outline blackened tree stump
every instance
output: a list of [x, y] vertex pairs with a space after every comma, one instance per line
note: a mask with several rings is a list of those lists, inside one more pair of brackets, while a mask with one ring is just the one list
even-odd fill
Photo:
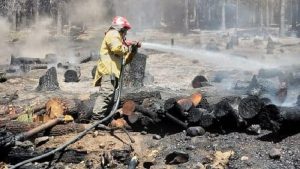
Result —
[[52, 91], [57, 90], [59, 89], [59, 85], [57, 77], [57, 72], [55, 67], [53, 67], [49, 69], [46, 73], [46, 74], [41, 77], [40, 76], [39, 83], [39, 84], [37, 88], [35, 89], [38, 91]]
[[255, 117], [260, 111], [263, 105], [259, 98], [256, 96], [249, 96], [249, 97], [242, 99], [240, 103], [238, 108], [240, 116], [245, 119], [251, 119]]
[[130, 88], [141, 87], [143, 86], [143, 81], [145, 76], [145, 72], [146, 62], [147, 56], [143, 54], [139, 53], [137, 53], [134, 57], [131, 63], [125, 66], [123, 80], [123, 86], [126, 87]]

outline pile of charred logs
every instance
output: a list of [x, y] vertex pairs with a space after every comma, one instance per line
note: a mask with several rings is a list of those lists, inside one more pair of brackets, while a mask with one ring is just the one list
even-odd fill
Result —
[[[123, 105], [122, 109], [123, 119], [135, 130], [148, 130], [152, 131], [165, 130], [177, 130], [187, 129], [190, 127], [198, 126], [210, 131], [224, 132], [235, 131], [242, 131], [259, 133], [260, 127], [277, 132], [281, 130], [287, 124], [300, 121], [300, 107], [280, 107], [275, 105], [268, 99], [250, 95], [243, 98], [238, 96], [224, 97], [221, 101], [214, 105], [209, 105], [205, 98], [200, 93], [196, 93], [189, 97], [177, 98], [171, 98], [167, 100], [162, 104], [160, 100], [150, 99], [146, 99], [141, 103], [131, 100], [127, 100]], [[163, 125], [167, 128], [162, 129]], [[172, 123], [169, 125], [164, 125], [168, 123]]]

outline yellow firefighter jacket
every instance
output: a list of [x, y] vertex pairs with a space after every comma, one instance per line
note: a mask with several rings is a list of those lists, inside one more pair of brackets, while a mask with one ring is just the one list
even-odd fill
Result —
[[127, 46], [123, 45], [123, 40], [121, 35], [117, 30], [113, 29], [110, 29], [106, 34], [102, 43], [100, 50], [100, 58], [98, 62], [97, 68], [94, 80], [94, 86], [100, 86], [101, 84], [101, 78], [105, 75], [113, 75], [117, 78], [121, 77], [120, 76], [120, 72], [122, 61], [122, 57], [126, 58], [126, 63], [130, 62], [132, 58], [132, 54], [130, 54], [129, 49]]

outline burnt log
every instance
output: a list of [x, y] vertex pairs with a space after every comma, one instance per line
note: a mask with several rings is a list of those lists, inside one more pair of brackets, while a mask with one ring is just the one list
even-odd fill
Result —
[[238, 107], [238, 111], [240, 115], [243, 119], [251, 119], [255, 117], [260, 111], [263, 105], [260, 99], [256, 96], [250, 96], [246, 98], [245, 98], [240, 101], [240, 103]]
[[209, 128], [213, 127], [215, 119], [214, 115], [211, 113], [207, 112], [203, 112], [203, 113], [200, 119], [199, 124], [201, 126], [205, 128]]
[[263, 107], [258, 115], [259, 123], [262, 128], [274, 131], [278, 131], [280, 129], [280, 125], [282, 124], [279, 123], [280, 119], [280, 111], [276, 105], [270, 104]]
[[[82, 151], [70, 149], [69, 149], [62, 152], [58, 152], [53, 155], [46, 158], [44, 158], [38, 162], [54, 161], [58, 162], [71, 163], [77, 164], [85, 160], [86, 156], [88, 155], [86, 151]], [[15, 148], [14, 148], [8, 153], [7, 158], [6, 158], [9, 163], [14, 165], [14, 164], [33, 158], [44, 154], [51, 151], [53, 149], [48, 149], [37, 151], [31, 150], [33, 149], [28, 149], [17, 147]]]
[[[36, 135], [40, 136], [61, 136], [72, 133], [82, 132], [85, 128], [83, 125], [75, 123], [70, 123], [66, 124], [59, 124], [53, 127], [41, 132]], [[17, 134], [23, 133], [32, 129], [39, 126], [41, 124], [39, 123], [30, 123], [14, 121], [7, 121], [4, 126], [8, 132], [10, 132], [16, 135]]]
[[33, 64], [27, 65], [29, 64], [22, 64], [24, 65], [20, 65], [20, 70], [21, 68], [22, 72], [26, 73], [32, 70], [42, 69], [46, 69], [48, 68], [47, 64]]
[[175, 98], [171, 98], [165, 101], [164, 108], [167, 112], [180, 118], [185, 118], [188, 114], [187, 112], [193, 108], [199, 105], [199, 103], [201, 103], [202, 98], [202, 94], [197, 92], [198, 93], [195, 93], [189, 97], [181, 98], [183, 97]]
[[45, 61], [43, 59], [35, 58], [20, 57], [16, 57], [12, 55], [11, 57], [11, 61], [10, 64], [12, 65], [16, 65], [31, 64], [45, 64]]
[[57, 72], [55, 67], [53, 67], [49, 69], [48, 70], [45, 75], [44, 74], [41, 78], [40, 76], [38, 87], [35, 89], [38, 91], [52, 91], [57, 90], [59, 89], [59, 85], [57, 77]]
[[187, 118], [188, 123], [195, 123], [199, 122], [201, 118], [203, 113], [200, 109], [196, 108], [192, 108], [188, 113]]
[[2, 153], [1, 152], [0, 159], [2, 159], [4, 154], [5, 154], [5, 151], [9, 150], [11, 147], [12, 146], [15, 144], [15, 138], [13, 134], [5, 130], [2, 130], [1, 128], [0, 133], [0, 149]]
[[208, 128], [212, 126], [215, 118], [213, 114], [209, 113], [206, 109], [198, 108], [192, 108], [189, 112], [188, 117], [187, 115], [187, 120], [189, 123], [190, 124], [197, 124], [205, 128]]
[[241, 100], [241, 98], [240, 97], [232, 96], [230, 97], [226, 97], [224, 98], [214, 106], [213, 111], [214, 117], [215, 115], [217, 125], [215, 126], [219, 126], [221, 130], [230, 129], [236, 129], [236, 128], [241, 126], [244, 122], [242, 118], [240, 116], [238, 110], [238, 106]]
[[125, 118], [127, 122], [128, 120], [128, 122], [131, 127], [132, 128], [136, 131], [141, 131], [143, 130], [152, 128], [155, 124], [157, 124], [158, 123], [154, 121], [154, 120], [147, 116], [143, 115], [143, 114], [138, 112], [134, 112], [134, 113], [126, 117]]
[[127, 100], [131, 100], [135, 102], [137, 104], [142, 104], [143, 100], [149, 98], [154, 98], [161, 99], [161, 95], [159, 91], [151, 91], [149, 92], [143, 91], [139, 92], [133, 93], [123, 93], [125, 94], [121, 95], [120, 101], [121, 99], [121, 105]]
[[64, 121], [64, 119], [62, 118], [58, 118], [51, 120], [37, 127], [23, 133], [18, 134], [15, 139], [18, 141], [22, 141], [27, 139], [41, 132], [42, 131], [43, 131], [56, 125]]
[[172, 115], [168, 113], [166, 113], [165, 116], [166, 118], [180, 126], [185, 129], [189, 128], [188, 127], [188, 124], [180, 120]]
[[157, 118], [157, 114], [156, 113], [151, 111], [144, 107], [135, 103], [134, 101], [129, 100], [127, 101], [123, 104], [122, 110], [124, 114], [129, 116], [135, 112], [139, 112], [142, 113], [142, 114], [147, 116], [154, 120], [155, 120], [159, 119]]
[[80, 64], [85, 63], [86, 63], [92, 60], [92, 56], [90, 55], [88, 56], [81, 56], [79, 59], [79, 63], [82, 63]]
[[300, 120], [300, 108], [298, 107], [280, 107], [280, 112], [281, 118], [283, 122], [298, 122], [299, 124]]
[[78, 67], [72, 66], [74, 67], [69, 67], [67, 71], [64, 74], [65, 82], [79, 82], [80, 80], [81, 73], [80, 72], [80, 67]]
[[124, 70], [123, 83], [124, 87], [126, 88], [130, 88], [141, 87], [145, 84], [143, 82], [145, 75], [145, 71], [147, 56], [143, 54], [139, 53], [137, 53], [133, 58], [131, 63], [125, 66]]
[[259, 115], [259, 117], [260, 125], [264, 128], [271, 130], [274, 132], [276, 132], [284, 130], [292, 130], [298, 128], [299, 128], [300, 116], [300, 108], [298, 107], [278, 107], [275, 105], [271, 104], [271, 105], [264, 106], [264, 107]]

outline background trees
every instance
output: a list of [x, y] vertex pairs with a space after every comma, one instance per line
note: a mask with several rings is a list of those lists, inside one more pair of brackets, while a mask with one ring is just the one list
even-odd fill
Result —
[[[101, 19], [92, 21], [95, 23], [107, 23], [115, 15], [122, 15], [127, 16], [136, 29], [157, 28], [166, 28], [171, 31], [177, 31], [186, 32], [192, 29], [213, 29], [240, 28], [257, 27], [268, 28], [270, 27], [279, 28], [281, 36], [289, 30], [298, 30], [300, 19], [300, 0], [163, 0], [125, 0], [121, 1], [117, 0], [98, 0], [97, 3], [89, 3], [89, 1], [97, 1], [93, 0], [82, 1], [78, 0], [0, 0], [0, 15], [9, 20], [12, 29], [18, 30], [31, 25], [42, 17], [50, 17], [53, 21], [53, 25], [58, 27], [57, 32], [61, 32], [63, 25], [68, 25], [75, 22], [73, 18], [84, 18], [78, 22], [84, 22], [93, 16], [82, 17], [87, 11], [77, 11], [73, 9], [76, 4], [80, 4], [87, 3], [91, 14], [96, 15], [101, 14]], [[98, 5], [100, 8], [93, 8]]]

